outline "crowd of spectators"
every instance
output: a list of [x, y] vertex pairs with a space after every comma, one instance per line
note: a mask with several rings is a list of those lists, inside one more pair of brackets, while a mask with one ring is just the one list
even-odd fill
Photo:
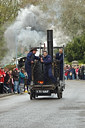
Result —
[[[19, 70], [18, 68], [14, 68], [13, 70], [10, 70], [6, 68], [7, 69], [1, 68], [0, 69], [0, 94], [7, 93], [15, 93], [15, 94], [24, 92], [25, 91], [25, 87], [26, 85], [28, 89], [27, 82], [27, 75], [23, 68]], [[85, 66], [77, 66], [73, 67], [75, 66], [66, 65], [64, 69], [64, 72], [65, 80], [73, 80], [78, 79], [76, 80], [82, 79], [80, 80], [85, 80]]]
[[76, 79], [77, 80], [82, 79], [80, 80], [85, 80], [85, 66], [81, 66], [77, 65], [77, 66], [66, 65], [64, 70], [65, 72], [64, 76], [65, 74], [65, 80], [75, 80]]
[[4, 68], [0, 68], [0, 94], [7, 93], [22, 93], [25, 89], [25, 85], [27, 85], [27, 77], [26, 73], [25, 73], [23, 68], [20, 70], [17, 69], [19, 68], [14, 68], [13, 70], [5, 69], [4, 71]]

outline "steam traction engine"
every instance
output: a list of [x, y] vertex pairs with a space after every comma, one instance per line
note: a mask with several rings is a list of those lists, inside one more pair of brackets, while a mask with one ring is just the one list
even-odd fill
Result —
[[[47, 82], [44, 86], [44, 74], [45, 70], [44, 68], [44, 64], [39, 61], [36, 61], [32, 67], [32, 82], [30, 86], [29, 85], [30, 91], [30, 100], [34, 99], [39, 96], [51, 96], [52, 92], [53, 93], [57, 94], [58, 99], [62, 98], [63, 86], [65, 89], [64, 76], [64, 72], [63, 75], [63, 82], [61, 86], [60, 79], [60, 65], [59, 61], [53, 59], [53, 35], [53, 30], [47, 30], [47, 46], [48, 54], [51, 55], [53, 61], [52, 64], [52, 69], [53, 73], [56, 78], [57, 82], [57, 86], [53, 84], [51, 80], [50, 80], [48, 76], [47, 77]], [[62, 47], [63, 48], [63, 56], [64, 54], [64, 47]], [[55, 48], [61, 48], [61, 47], [54, 47]], [[42, 47], [41, 48], [42, 50]], [[63, 58], [64, 60], [64, 57]]]

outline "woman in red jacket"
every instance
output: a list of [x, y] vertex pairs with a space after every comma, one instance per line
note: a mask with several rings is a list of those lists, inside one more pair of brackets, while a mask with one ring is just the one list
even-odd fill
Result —
[[0, 93], [3, 94], [3, 90], [4, 82], [5, 73], [3, 68], [1, 68], [0, 71]]

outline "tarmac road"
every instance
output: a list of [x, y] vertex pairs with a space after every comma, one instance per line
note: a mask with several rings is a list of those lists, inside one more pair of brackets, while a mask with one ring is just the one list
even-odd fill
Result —
[[28, 94], [20, 95], [14, 95], [2, 98], [0, 98], [0, 128], [85, 128], [85, 81], [72, 81], [68, 80], [67, 82], [66, 80], [66, 88], [64, 92], [63, 93], [63, 98], [59, 100], [56, 95], [52, 95], [51, 97], [40, 97], [34, 100], [30, 101], [29, 95]]

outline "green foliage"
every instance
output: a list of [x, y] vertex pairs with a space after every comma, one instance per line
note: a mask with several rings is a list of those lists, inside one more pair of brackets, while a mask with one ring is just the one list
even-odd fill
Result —
[[6, 44], [5, 46], [4, 35], [3, 37], [4, 33], [4, 28], [2, 27], [0, 27], [0, 62], [2, 60], [5, 55], [7, 51]]
[[19, 8], [19, 3], [18, 5], [17, 0], [14, 2], [11, 0], [5, 1], [7, 0], [1, 0], [0, 3], [0, 62], [2, 60], [5, 55], [7, 51], [6, 42], [5, 44], [4, 36], [4, 32], [6, 28], [5, 25], [6, 27], [8, 23], [9, 24], [14, 20], [17, 15]]
[[59, 3], [60, 1], [61, 12], [60, 19], [62, 28], [64, 29], [67, 34], [73, 36], [71, 37], [78, 35], [79, 35], [84, 32], [85, 32], [85, 0], [60, 0]]
[[18, 9], [19, 11], [19, 6], [17, 2], [13, 3], [12, 0], [7, 0], [9, 1], [3, 0], [0, 2], [0, 25], [2, 25], [8, 21], [13, 21], [14, 19], [17, 15]]
[[77, 37], [73, 38], [72, 42], [70, 42], [66, 45], [65, 50], [66, 59], [70, 62], [74, 60], [82, 60], [83, 63], [85, 63], [85, 35], [80, 36], [82, 37]]

